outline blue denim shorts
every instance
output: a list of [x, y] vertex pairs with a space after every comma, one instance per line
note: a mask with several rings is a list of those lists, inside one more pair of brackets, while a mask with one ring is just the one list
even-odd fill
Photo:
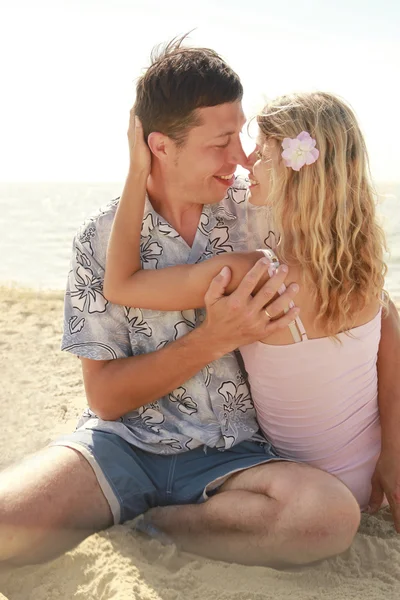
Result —
[[258, 465], [272, 461], [282, 460], [268, 442], [247, 441], [237, 445], [228, 450], [222, 451], [204, 446], [181, 453], [169, 455], [160, 455], [144, 451], [130, 444], [116, 434], [88, 429], [80, 429], [55, 441], [50, 445], [60, 445], [70, 447], [81, 453], [91, 465], [100, 486], [109, 504], [116, 524], [130, 520], [156, 506], [202, 503], [233, 473]]

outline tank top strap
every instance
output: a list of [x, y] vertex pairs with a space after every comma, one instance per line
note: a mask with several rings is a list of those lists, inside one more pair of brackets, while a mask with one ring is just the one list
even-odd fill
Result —
[[[295, 317], [297, 318], [288, 325], [289, 329], [291, 333], [295, 343], [296, 343], [308, 340], [308, 338], [303, 324], [300, 317]], [[258, 251], [262, 252], [270, 262], [269, 266], [268, 271], [269, 276], [272, 277], [274, 273], [280, 264], [279, 260], [274, 251], [266, 248], [267, 249], [258, 249]], [[283, 283], [278, 290], [278, 294], [281, 296], [286, 289], [286, 287]], [[291, 301], [288, 308], [283, 312], [287, 313], [289, 309], [295, 306], [293, 301]]]

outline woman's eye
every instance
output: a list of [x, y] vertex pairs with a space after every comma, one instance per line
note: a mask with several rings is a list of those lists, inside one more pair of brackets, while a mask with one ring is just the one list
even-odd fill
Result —
[[262, 155], [260, 151], [256, 150], [255, 155], [256, 153], [256, 157], [260, 160], [262, 159]]

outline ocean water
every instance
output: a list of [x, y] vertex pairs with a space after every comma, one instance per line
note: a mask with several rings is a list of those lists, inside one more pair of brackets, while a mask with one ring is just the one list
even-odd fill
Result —
[[[69, 266], [72, 240], [77, 229], [84, 220], [111, 199], [119, 196], [122, 190], [122, 183], [0, 183], [0, 284], [14, 284], [41, 290], [64, 290]], [[393, 299], [400, 303], [400, 184], [382, 184], [377, 186], [381, 197], [378, 209], [387, 237], [389, 252], [387, 259], [389, 267], [386, 286]]]

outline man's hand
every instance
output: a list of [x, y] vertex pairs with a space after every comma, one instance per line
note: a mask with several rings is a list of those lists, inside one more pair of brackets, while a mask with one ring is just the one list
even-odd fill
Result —
[[369, 502], [368, 513], [373, 514], [381, 507], [385, 494], [389, 503], [396, 531], [400, 534], [400, 474], [398, 466], [400, 456], [395, 456], [394, 453], [386, 454], [382, 452], [378, 460], [372, 479], [372, 489]]
[[[283, 264], [276, 272], [261, 288], [256, 294], [252, 295], [258, 283], [268, 268], [269, 262], [266, 258], [261, 258], [245, 276], [235, 291], [227, 297], [224, 294], [231, 277], [230, 269], [226, 267], [213, 279], [205, 296], [205, 301], [207, 312], [207, 317], [202, 327], [209, 335], [216, 352], [216, 358], [241, 346], [249, 344], [266, 337], [279, 329], [285, 328], [298, 315], [299, 309], [295, 307], [290, 309], [285, 315], [275, 320], [274, 317], [282, 313], [289, 305], [298, 290], [297, 284], [291, 284], [284, 293], [271, 303], [271, 301], [284, 281], [287, 274], [287, 267]], [[268, 314], [264, 310], [268, 303]]]

